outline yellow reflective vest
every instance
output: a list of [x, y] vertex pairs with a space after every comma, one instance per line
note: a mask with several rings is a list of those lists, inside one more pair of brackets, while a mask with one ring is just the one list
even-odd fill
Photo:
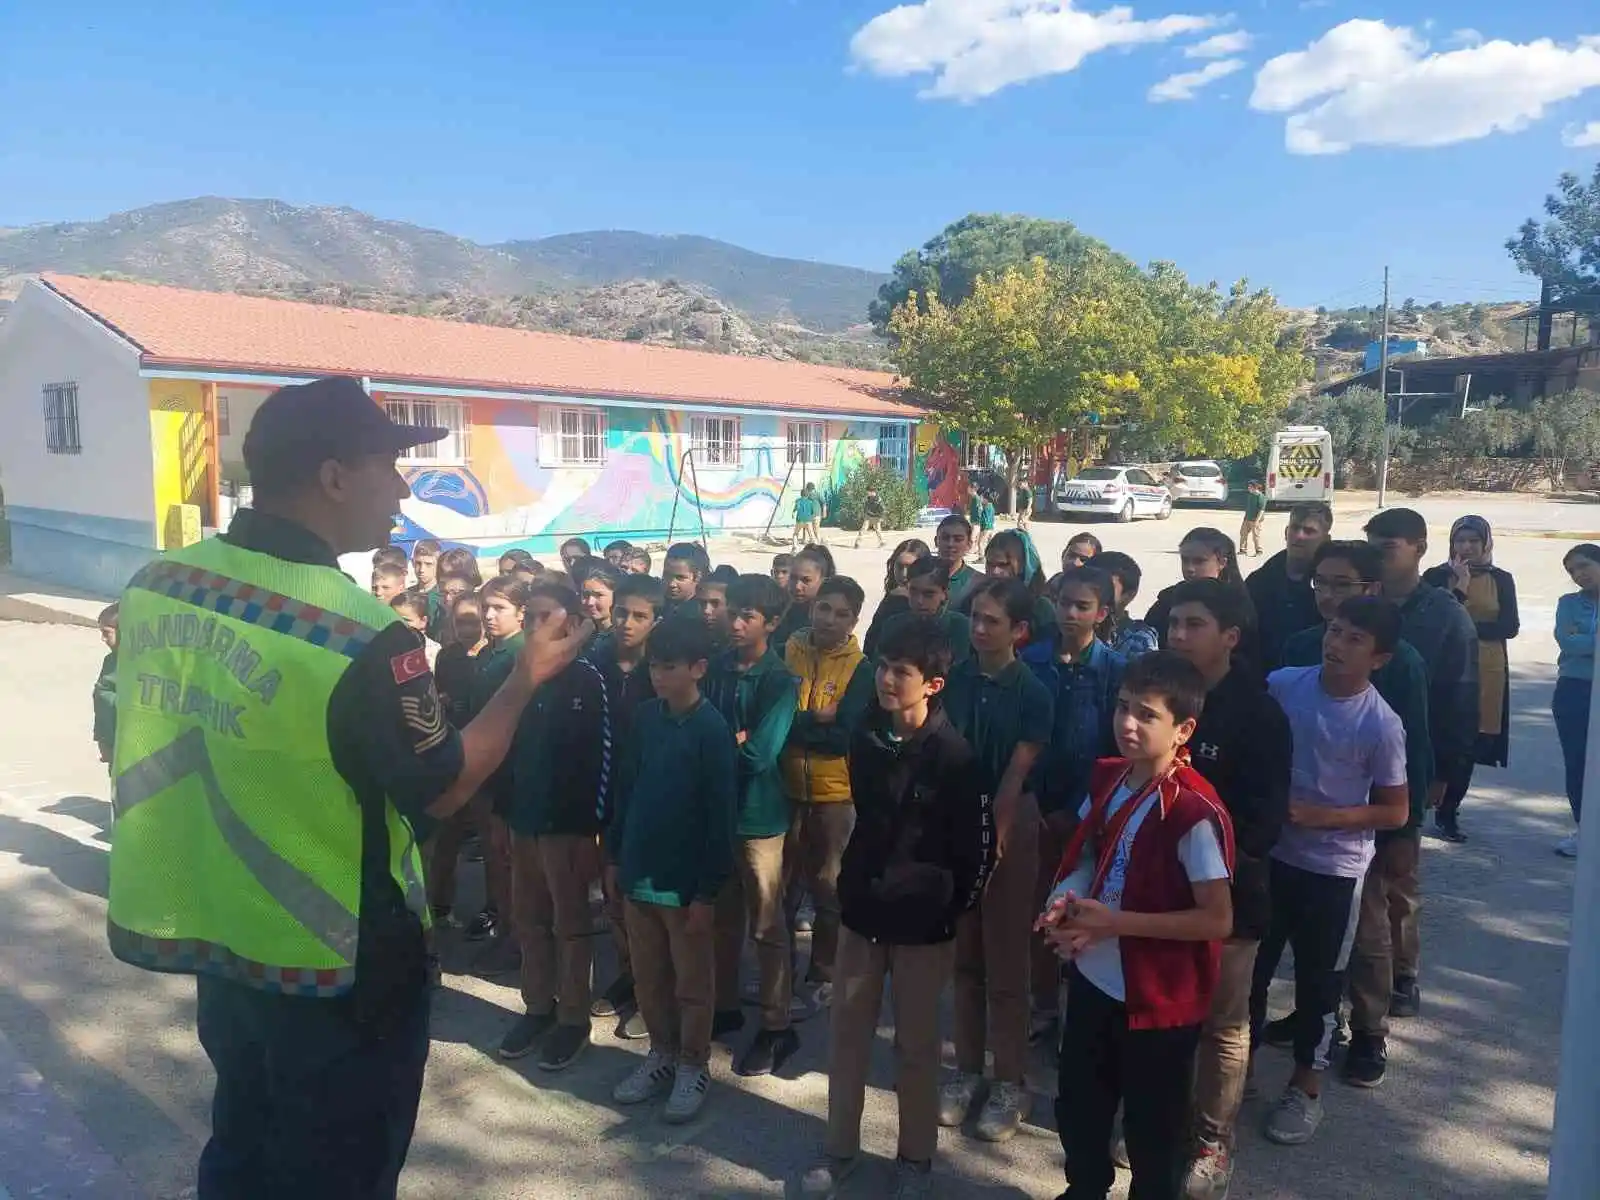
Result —
[[[294, 563], [211, 539], [165, 555], [135, 576], [121, 601], [108, 941], [117, 958], [154, 971], [218, 974], [267, 991], [322, 997], [344, 994], [354, 985], [360, 931], [362, 823], [358, 798], [334, 766], [327, 728], [328, 703], [340, 678], [374, 637], [396, 619], [393, 612], [332, 567]], [[419, 849], [408, 821], [387, 804], [389, 868], [419, 921], [428, 922]]]

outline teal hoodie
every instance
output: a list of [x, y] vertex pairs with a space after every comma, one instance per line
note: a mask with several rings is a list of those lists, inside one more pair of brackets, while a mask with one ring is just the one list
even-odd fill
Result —
[[784, 661], [770, 645], [764, 655], [744, 671], [739, 668], [736, 650], [729, 650], [713, 660], [702, 685], [702, 694], [719, 712], [735, 736], [742, 731], [748, 736], [738, 748], [738, 835], [746, 839], [786, 835], [790, 825], [790, 810], [779, 762], [795, 718], [799, 686]]

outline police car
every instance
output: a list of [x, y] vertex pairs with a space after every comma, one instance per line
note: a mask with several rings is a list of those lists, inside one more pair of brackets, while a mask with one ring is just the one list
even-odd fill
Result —
[[1086, 467], [1074, 477], [1059, 484], [1054, 497], [1055, 511], [1079, 515], [1106, 515], [1123, 522], [1148, 515], [1165, 521], [1172, 513], [1172, 498], [1168, 488], [1143, 468], [1128, 466]]

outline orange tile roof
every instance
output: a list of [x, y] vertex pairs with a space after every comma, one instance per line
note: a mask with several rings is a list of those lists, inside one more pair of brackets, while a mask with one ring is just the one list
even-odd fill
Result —
[[347, 374], [388, 381], [452, 387], [536, 391], [566, 395], [895, 418], [916, 417], [919, 410], [899, 402], [893, 376], [885, 373], [640, 345], [280, 300], [45, 273], [42, 283], [140, 347], [145, 365], [298, 375]]

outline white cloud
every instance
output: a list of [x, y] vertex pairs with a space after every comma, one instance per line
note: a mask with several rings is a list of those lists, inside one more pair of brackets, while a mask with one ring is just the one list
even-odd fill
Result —
[[1073, 8], [1074, 0], [924, 0], [892, 8], [863, 25], [851, 40], [851, 55], [857, 64], [880, 75], [892, 77], [933, 74], [933, 82], [920, 93], [924, 97], [970, 101], [989, 96], [1010, 85], [1075, 70], [1090, 54], [1113, 48], [1165, 42], [1216, 27], [1220, 19], [1207, 15], [1169, 15], [1137, 20], [1131, 7], [1117, 6], [1095, 14]]
[[1199, 90], [1244, 68], [1247, 64], [1243, 59], [1228, 59], [1211, 62], [1197, 71], [1175, 74], [1152, 86], [1146, 96], [1151, 102], [1186, 101], [1194, 98]]
[[1253, 35], [1243, 30], [1237, 30], [1214, 35], [1186, 48], [1183, 53], [1187, 58], [1226, 58], [1239, 53], [1249, 48], [1253, 41]]
[[1390, 26], [1380, 20], [1352, 20], [1335, 27], [1305, 49], [1271, 58], [1258, 72], [1250, 105], [1260, 111], [1290, 113], [1286, 123], [1286, 148], [1297, 154], [1340, 154], [1360, 145], [1435, 147], [1521, 129], [1544, 116], [1549, 106], [1600, 86], [1600, 37], [1586, 37], [1566, 46], [1545, 38], [1523, 44], [1497, 40], [1436, 53], [1409, 28]]
[[1584, 148], [1600, 146], [1600, 120], [1590, 122], [1582, 126], [1572, 126], [1564, 131], [1562, 140], [1564, 145], [1569, 148]]

